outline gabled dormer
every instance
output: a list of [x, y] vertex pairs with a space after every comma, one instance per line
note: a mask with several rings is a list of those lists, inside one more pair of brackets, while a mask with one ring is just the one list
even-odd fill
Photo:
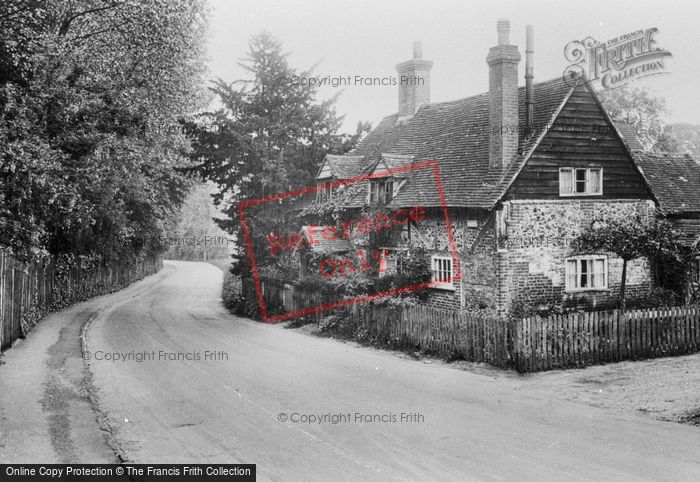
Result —
[[332, 198], [336, 188], [328, 184], [334, 181], [350, 179], [358, 176], [362, 169], [362, 162], [363, 156], [339, 155], [335, 155], [327, 154], [319, 169], [315, 179], [316, 185], [326, 185], [317, 191], [317, 202], [324, 202]]
[[386, 153], [381, 153], [369, 172], [370, 176], [367, 193], [367, 203], [371, 205], [388, 205], [398, 193], [407, 181], [409, 175], [409, 171], [399, 169], [410, 164], [414, 159], [413, 155]]

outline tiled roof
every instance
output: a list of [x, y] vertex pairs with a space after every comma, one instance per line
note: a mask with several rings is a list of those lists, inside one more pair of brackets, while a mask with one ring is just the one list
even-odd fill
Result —
[[310, 242], [308, 234], [311, 227], [309, 226], [302, 226], [302, 235], [307, 241], [312, 251], [319, 254], [331, 254], [347, 252], [353, 249], [351, 242], [345, 238], [338, 238], [331, 240], [324, 238], [321, 233], [324, 227], [325, 226], [314, 226], [314, 230], [311, 235], [313, 238], [313, 243]]
[[653, 153], [637, 150], [633, 150], [633, 158], [649, 183], [659, 202], [660, 209], [667, 214], [673, 214], [689, 212], [700, 213], [700, 166], [689, 154], [673, 154], [657, 152]]
[[621, 123], [616, 123], [616, 127], [630, 150], [634, 160], [646, 179], [659, 203], [659, 208], [666, 214], [700, 213], [700, 165], [688, 154], [653, 152], [645, 151], [635, 132], [632, 125]]
[[359, 155], [335, 155], [327, 154], [325, 160], [331, 169], [332, 174], [338, 179], [350, 179], [358, 176], [367, 163], [363, 161], [363, 156]]
[[635, 132], [635, 129], [632, 125], [618, 122], [616, 122], [615, 125], [623, 140], [627, 145], [630, 150], [639, 151], [643, 151], [644, 148], [637, 136]]
[[[386, 153], [382, 152], [380, 155], [380, 159], [386, 167], [388, 169], [395, 169], [403, 167], [408, 165], [414, 162], [415, 158], [412, 154], [406, 154]], [[401, 176], [405, 174], [402, 172], [394, 175]]]
[[[348, 156], [335, 156], [356, 167], [354, 173], [368, 173], [381, 158], [389, 163], [414, 162], [435, 160], [439, 163], [441, 181], [448, 206], [490, 208], [500, 199], [527, 159], [530, 152], [537, 144], [540, 136], [553, 121], [575, 87], [558, 78], [534, 85], [534, 117], [535, 135], [527, 137], [525, 129], [520, 130], [519, 155], [505, 174], [489, 168], [489, 93], [453, 101], [422, 106], [413, 117], [397, 123], [397, 114], [386, 117], [360, 143]], [[700, 165], [687, 155], [655, 154], [645, 153], [632, 128], [624, 124], [615, 125], [659, 202], [661, 210], [668, 213], [700, 212]], [[440, 201], [432, 169], [420, 169], [411, 172], [409, 181], [391, 203], [395, 206], [440, 206]], [[525, 126], [525, 92], [522, 86], [519, 92], [519, 125]], [[365, 202], [364, 190], [348, 207], [359, 207]]]
[[[455, 101], [431, 104], [421, 107], [413, 117], [397, 124], [397, 114], [384, 118], [376, 128], [366, 136], [351, 154], [362, 155], [366, 159], [376, 159], [383, 153], [412, 155], [415, 162], [437, 159], [440, 169], [440, 175], [448, 206], [491, 208], [499, 198], [509, 178], [500, 172], [489, 169], [489, 95], [486, 93]], [[534, 115], [535, 126], [540, 128], [549, 124], [573, 88], [560, 78], [534, 85], [535, 110]], [[406, 205], [440, 206], [440, 202], [433, 173], [429, 168], [411, 171], [410, 181], [402, 189], [392, 203], [397, 206]], [[526, 154], [536, 141], [537, 136], [526, 137], [525, 129], [521, 129], [520, 151]], [[525, 90], [523, 86], [519, 90], [519, 125], [525, 126]], [[512, 177], [517, 171], [525, 156], [520, 156], [519, 162], [514, 162], [508, 174]]]
[[691, 219], [680, 217], [671, 217], [670, 219], [675, 229], [681, 233], [681, 239], [687, 246], [697, 246], [700, 242], [700, 218]]

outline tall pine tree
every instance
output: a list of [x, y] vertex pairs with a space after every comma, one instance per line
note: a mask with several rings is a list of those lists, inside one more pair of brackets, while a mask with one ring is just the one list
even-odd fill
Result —
[[[222, 204], [226, 218], [218, 221], [221, 227], [241, 240], [241, 225], [238, 210], [238, 202], [245, 199], [256, 199], [310, 185], [326, 153], [345, 153], [354, 146], [361, 135], [369, 129], [369, 124], [360, 123], [354, 136], [337, 134], [343, 119], [334, 111], [335, 98], [325, 101], [318, 101], [316, 88], [294, 80], [310, 76], [310, 71], [299, 73], [289, 65], [281, 43], [268, 33], [263, 32], [250, 39], [248, 55], [239, 63], [249, 74], [251, 78], [228, 83], [221, 80], [214, 83], [212, 90], [222, 106], [215, 111], [202, 114], [198, 122], [187, 124], [193, 139], [193, 157], [195, 164], [190, 171], [217, 184], [219, 191], [214, 197], [215, 204]], [[245, 212], [257, 246], [262, 246], [267, 233], [279, 226], [286, 225], [290, 218], [289, 204], [266, 203]], [[239, 257], [245, 260], [244, 251], [239, 245]], [[265, 259], [259, 259], [258, 263], [265, 264]]]

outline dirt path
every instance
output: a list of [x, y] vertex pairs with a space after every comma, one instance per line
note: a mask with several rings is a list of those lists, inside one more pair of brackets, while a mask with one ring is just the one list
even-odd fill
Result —
[[611, 409], [621, 413], [632, 413], [666, 421], [700, 424], [700, 354], [686, 356], [627, 362], [589, 367], [585, 369], [547, 372], [523, 377], [521, 390], [526, 391], [533, 390], [555, 394], [560, 398], [599, 407]]

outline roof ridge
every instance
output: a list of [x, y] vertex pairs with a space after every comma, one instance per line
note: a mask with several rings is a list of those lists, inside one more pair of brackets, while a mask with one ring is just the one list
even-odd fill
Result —
[[[422, 105], [419, 110], [425, 107], [431, 107], [438, 106], [446, 104], [452, 104], [472, 99], [483, 96], [487, 96], [491, 93], [489, 91], [485, 91], [480, 93], [446, 101], [434, 102]], [[536, 82], [532, 85], [535, 87], [553, 83], [557, 82], [566, 83], [561, 77], [555, 77], [544, 81]], [[523, 86], [518, 86], [518, 90], [525, 90], [525, 85], [521, 85]], [[386, 116], [382, 119], [385, 119], [392, 116]]]

